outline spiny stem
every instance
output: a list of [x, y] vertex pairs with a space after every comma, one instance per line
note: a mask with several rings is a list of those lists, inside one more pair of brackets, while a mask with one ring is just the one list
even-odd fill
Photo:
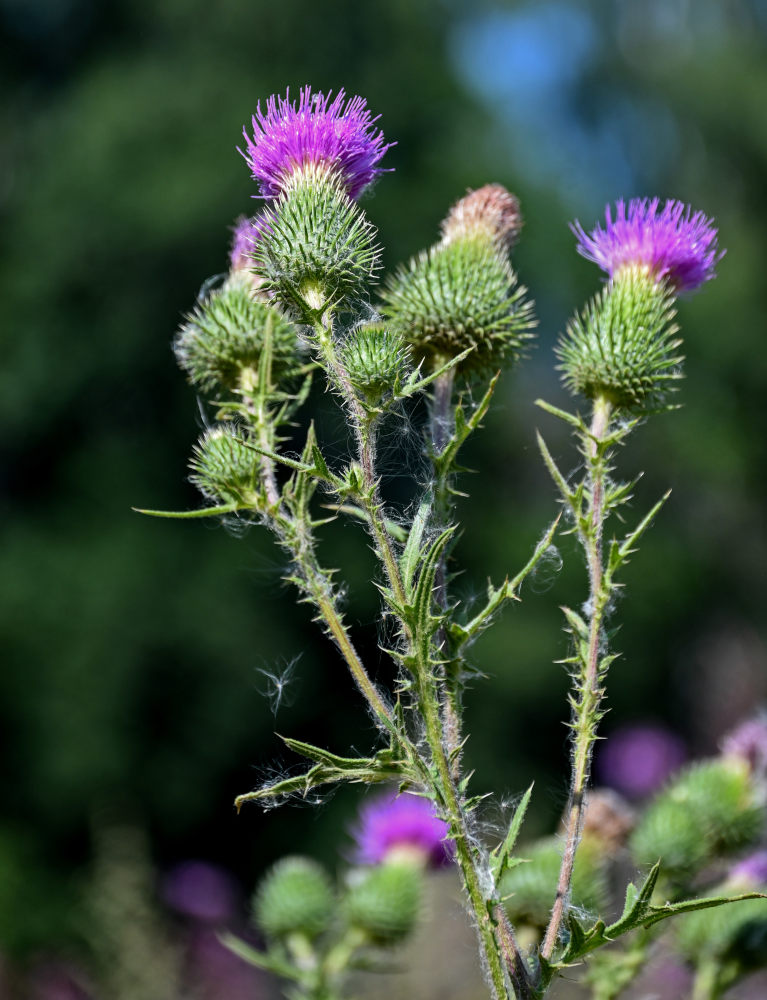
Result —
[[[439, 697], [435, 682], [427, 664], [418, 663], [417, 671], [418, 703], [422, 714], [433, 764], [439, 780], [431, 783], [443, 806], [456, 847], [456, 854], [496, 998], [505, 1000], [510, 997], [501, 949], [488, 908], [488, 901], [483, 891], [458, 787], [460, 776], [451, 770], [439, 707]], [[396, 601], [403, 607], [406, 602], [406, 594], [390, 537], [383, 521], [374, 464], [374, 439], [375, 421], [368, 416], [355, 394], [333, 345], [331, 332], [318, 322], [315, 330], [325, 362], [336, 381], [352, 414], [364, 482], [363, 495], [359, 498], [367, 513], [388, 582]], [[513, 965], [522, 979], [527, 982], [524, 960], [518, 952]], [[402, 622], [405, 639], [412, 648], [413, 637], [406, 623]], [[449, 385], [443, 387], [448, 404], [451, 394]], [[428, 779], [431, 771], [426, 767], [421, 770]]]
[[590, 432], [585, 438], [585, 446], [590, 499], [588, 522], [580, 538], [586, 550], [590, 584], [589, 611], [590, 615], [587, 652], [579, 677], [579, 698], [573, 725], [575, 733], [572, 754], [573, 771], [566, 822], [565, 841], [555, 899], [541, 949], [541, 956], [548, 960], [553, 953], [568, 905], [574, 865], [583, 822], [585, 793], [589, 776], [593, 747], [596, 740], [595, 718], [603, 693], [600, 683], [599, 667], [603, 617], [609, 595], [603, 585], [603, 557], [602, 546], [604, 515], [604, 494], [606, 470], [604, 442], [609, 424], [611, 405], [607, 399], [601, 396], [594, 401]]

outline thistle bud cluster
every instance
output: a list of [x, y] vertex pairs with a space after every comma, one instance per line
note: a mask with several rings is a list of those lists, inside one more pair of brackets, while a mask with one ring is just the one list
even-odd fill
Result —
[[[679, 379], [682, 360], [675, 313], [677, 296], [709, 281], [719, 258], [716, 231], [708, 218], [674, 201], [621, 201], [589, 235], [576, 223], [579, 251], [607, 271], [607, 285], [570, 322], [556, 349], [566, 388], [592, 402], [592, 419], [540, 404], [576, 431], [583, 467], [577, 478], [562, 474], [541, 436], [539, 447], [588, 563], [589, 592], [580, 609], [563, 608], [570, 641], [572, 781], [560, 838], [542, 838], [518, 858], [514, 848], [533, 788], [522, 797], [503, 840], [486, 847], [464, 763], [463, 700], [467, 677], [478, 675], [467, 651], [550, 551], [559, 524], [555, 519], [520, 572], [487, 589], [487, 601], [468, 612], [450, 590], [458, 452], [487, 414], [500, 367], [519, 359], [535, 328], [533, 308], [509, 258], [521, 230], [520, 202], [500, 184], [489, 184], [460, 197], [443, 219], [438, 240], [386, 279], [377, 313], [368, 299], [381, 264], [377, 236], [357, 199], [380, 176], [387, 145], [363, 98], [314, 93], [306, 86], [295, 101], [273, 97], [254, 116], [241, 151], [265, 203], [258, 214], [235, 223], [227, 278], [204, 294], [184, 320], [174, 345], [179, 364], [210, 406], [211, 423], [191, 458], [192, 480], [212, 507], [165, 516], [237, 515], [268, 527], [289, 562], [285, 575], [333, 642], [379, 730], [380, 744], [369, 756], [345, 756], [284, 736], [287, 746], [310, 763], [307, 770], [261, 784], [236, 802], [272, 802], [340, 783], [391, 783], [400, 790], [368, 802], [355, 829], [354, 868], [338, 884], [311, 859], [286, 857], [266, 874], [254, 897], [254, 920], [267, 941], [264, 952], [232, 944], [245, 958], [290, 980], [300, 1000], [336, 998], [346, 968], [406, 939], [419, 921], [424, 873], [430, 866], [457, 863], [494, 997], [543, 997], [553, 977], [619, 937], [695, 908], [699, 902], [683, 898], [740, 855], [761, 846], [765, 832], [767, 739], [753, 729], [729, 740], [723, 756], [687, 767], [637, 812], [615, 795], [589, 791], [587, 782], [613, 653], [606, 621], [614, 606], [618, 575], [663, 504], [662, 499], [637, 524], [608, 539], [604, 523], [630, 499], [631, 486], [612, 479], [614, 450], [639, 421], [628, 419], [664, 407]], [[360, 656], [343, 615], [335, 571], [322, 566], [318, 533], [331, 510], [366, 529], [378, 566], [382, 622], [397, 681], [386, 691]], [[401, 402], [427, 390], [428, 429], [410, 508], [391, 512], [383, 498], [376, 448], [380, 426]], [[351, 448], [339, 463], [328, 460], [312, 423], [298, 453], [284, 452], [284, 429], [308, 397], [312, 373], [319, 368], [344, 410]], [[593, 968], [608, 995], [636, 969], [626, 948]], [[627, 866], [650, 869], [640, 889], [631, 882], [618, 909], [611, 889]], [[734, 868], [727, 883], [763, 877], [753, 864]], [[534, 952], [523, 953], [508, 918], [523, 924]], [[474, 403], [464, 391], [486, 381]], [[333, 501], [317, 513], [317, 491]], [[601, 915], [612, 909], [623, 914], [611, 924]], [[723, 897], [699, 903], [707, 908], [729, 901]]]

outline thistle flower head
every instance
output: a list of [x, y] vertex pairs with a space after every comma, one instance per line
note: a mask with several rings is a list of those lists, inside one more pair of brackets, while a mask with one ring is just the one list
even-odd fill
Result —
[[379, 797], [368, 803], [361, 810], [358, 825], [351, 831], [357, 843], [356, 860], [362, 864], [374, 865], [393, 860], [413, 860], [436, 866], [450, 862], [454, 849], [453, 842], [447, 838], [448, 825], [435, 814], [434, 807], [428, 800], [408, 793], [398, 796], [390, 794]]
[[252, 118], [252, 135], [244, 128], [245, 149], [238, 150], [247, 162], [254, 180], [259, 183], [262, 197], [273, 198], [283, 191], [294, 173], [314, 169], [333, 173], [340, 179], [351, 198], [355, 199], [383, 171], [377, 165], [391, 144], [385, 143], [382, 132], [374, 127], [377, 117], [373, 117], [364, 98], [356, 96], [348, 100], [342, 88], [333, 99], [331, 94], [313, 93], [309, 85], [301, 89], [298, 101], [290, 102], [288, 90], [285, 97], [270, 96], [264, 113], [259, 103], [256, 113]]
[[693, 213], [691, 207], [671, 198], [662, 206], [659, 198], [647, 199], [632, 199], [627, 206], [623, 200], [617, 201], [614, 219], [609, 205], [606, 209], [606, 226], [598, 225], [588, 234], [579, 222], [572, 224], [571, 229], [578, 239], [577, 249], [581, 255], [594, 262], [612, 277], [626, 267], [640, 267], [648, 270], [657, 281], [664, 279], [677, 291], [694, 291], [714, 276], [714, 267], [724, 254], [718, 252], [718, 233], [711, 220], [701, 212]]
[[454, 204], [441, 225], [443, 241], [448, 243], [460, 238], [488, 237], [501, 249], [508, 251], [517, 240], [522, 224], [519, 200], [498, 183], [490, 183], [476, 190], [471, 190]]

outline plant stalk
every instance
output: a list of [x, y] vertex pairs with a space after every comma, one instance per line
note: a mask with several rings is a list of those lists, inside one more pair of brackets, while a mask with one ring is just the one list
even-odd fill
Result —
[[585, 812], [585, 793], [589, 778], [593, 748], [596, 740], [595, 717], [603, 695], [599, 667], [604, 612], [609, 595], [603, 584], [603, 550], [604, 496], [606, 469], [604, 440], [607, 434], [612, 406], [605, 397], [599, 396], [594, 401], [590, 431], [584, 438], [590, 499], [588, 522], [581, 534], [581, 542], [586, 551], [590, 586], [589, 606], [590, 616], [586, 659], [581, 668], [579, 698], [575, 711], [574, 729], [575, 733], [572, 751], [572, 778], [566, 822], [564, 847], [555, 899], [541, 949], [541, 956], [549, 961], [553, 953], [568, 906], [573, 870]]

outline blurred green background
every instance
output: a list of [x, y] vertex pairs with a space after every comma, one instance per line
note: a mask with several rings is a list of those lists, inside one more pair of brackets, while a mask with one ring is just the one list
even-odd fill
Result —
[[[338, 658], [281, 582], [282, 557], [258, 529], [237, 538], [215, 524], [144, 520], [130, 506], [185, 508], [199, 502], [185, 478], [187, 456], [202, 424], [196, 401], [175, 364], [169, 341], [205, 278], [224, 269], [230, 224], [252, 205], [253, 184], [235, 146], [259, 99], [305, 83], [365, 95], [395, 147], [386, 155], [391, 168], [364, 203], [384, 242], [388, 268], [435, 239], [440, 218], [467, 187], [498, 180], [520, 195], [527, 224], [514, 259], [539, 307], [539, 338], [527, 361], [503, 377], [494, 412], [469, 452], [458, 594], [467, 601], [520, 565], [555, 512], [554, 494], [533, 445], [537, 425], [567, 470], [578, 463], [568, 434], [532, 404], [539, 395], [562, 405], [551, 348], [569, 313], [599, 287], [600, 274], [576, 255], [567, 223], [577, 216], [588, 228], [615, 197], [656, 194], [683, 199], [717, 218], [726, 252], [716, 281], [679, 307], [688, 357], [680, 411], [649, 421], [619, 458], [622, 475], [646, 471], [635, 492], [637, 516], [670, 486], [674, 495], [627, 573], [627, 595], [616, 609], [617, 645], [626, 654], [614, 668], [604, 732], [636, 720], [658, 720], [678, 730], [695, 753], [714, 750], [722, 733], [767, 694], [765, 459], [767, 195], [767, 4], [761, 0], [564, 0], [460, 4], [451, 0], [366, 2], [142, 0], [0, 0], [0, 313], [2, 320], [0, 410], [2, 530], [0, 592], [0, 951], [19, 961], [68, 947], [77, 934], [77, 913], [100, 815], [120, 815], [146, 828], [159, 870], [190, 856], [225, 864], [249, 888], [265, 864], [286, 851], [307, 852], [334, 864], [344, 848], [359, 794], [345, 791], [320, 808], [234, 814], [231, 800], [271, 771], [294, 766], [273, 729], [343, 751], [368, 748], [373, 733]], [[558, 539], [563, 568], [553, 558], [473, 654], [487, 676], [469, 695], [469, 764], [476, 768], [475, 789], [514, 795], [536, 778], [533, 830], [552, 828], [566, 793], [564, 634], [557, 605], [583, 601], [585, 572], [569, 538]], [[326, 557], [346, 574], [348, 619], [368, 660], [377, 664], [376, 608], [367, 541], [355, 525], [338, 523], [327, 532]], [[343, 452], [346, 429], [320, 391], [321, 429], [330, 454]], [[392, 425], [385, 450], [417, 453], [421, 410], [408, 428]], [[275, 718], [265, 676], [292, 665], [292, 682]]]

